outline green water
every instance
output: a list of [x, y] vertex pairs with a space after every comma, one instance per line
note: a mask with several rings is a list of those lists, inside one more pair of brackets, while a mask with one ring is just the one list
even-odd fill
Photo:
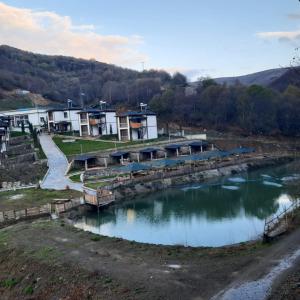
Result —
[[283, 166], [221, 178], [209, 182], [174, 188], [146, 195], [138, 196], [133, 200], [112, 206], [102, 211], [98, 215], [96, 211], [85, 215], [75, 222], [75, 226], [94, 233], [114, 237], [118, 237], [139, 242], [168, 245], [205, 246], [219, 246], [242, 242], [257, 238], [263, 232], [264, 222], [266, 218], [281, 211], [290, 205], [295, 198], [294, 193], [295, 187], [288, 184], [300, 176], [299, 162]]

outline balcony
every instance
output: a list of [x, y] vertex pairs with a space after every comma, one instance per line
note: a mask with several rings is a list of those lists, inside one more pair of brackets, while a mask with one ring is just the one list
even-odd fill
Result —
[[120, 128], [127, 128], [128, 127], [128, 123], [121, 122], [120, 124]]
[[80, 118], [80, 123], [82, 123], [86, 124], [87, 123], [87, 119], [85, 118]]
[[142, 123], [138, 122], [130, 122], [130, 127], [133, 129], [138, 129], [142, 127]]
[[89, 119], [89, 124], [92, 125], [96, 125], [100, 124], [100, 119]]

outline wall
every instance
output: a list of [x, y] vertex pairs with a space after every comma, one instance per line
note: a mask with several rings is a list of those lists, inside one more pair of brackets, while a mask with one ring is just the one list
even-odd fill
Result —
[[108, 131], [102, 134], [105, 134], [110, 135], [110, 124], [112, 128], [112, 134], [117, 134], [118, 132], [117, 128], [116, 113], [114, 112], [106, 112], [106, 121], [107, 127], [106, 125], [107, 130]]
[[156, 139], [158, 137], [157, 130], [157, 121], [156, 116], [148, 115], [147, 116], [148, 133], [148, 139]]

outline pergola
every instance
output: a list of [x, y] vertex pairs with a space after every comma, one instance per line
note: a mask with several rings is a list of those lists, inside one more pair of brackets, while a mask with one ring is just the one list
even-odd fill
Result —
[[142, 155], [146, 155], [150, 157], [150, 160], [153, 160], [153, 155], [154, 157], [159, 149], [160, 148], [158, 148], [145, 148], [139, 151]]
[[88, 168], [88, 163], [92, 161], [95, 161], [96, 160], [96, 156], [88, 155], [79, 155], [74, 158], [74, 163], [77, 163], [75, 162], [82, 164], [84, 163], [85, 169], [86, 171]]

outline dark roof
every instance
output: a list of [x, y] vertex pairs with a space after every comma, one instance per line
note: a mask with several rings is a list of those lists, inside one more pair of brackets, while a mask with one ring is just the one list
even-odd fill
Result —
[[127, 151], [119, 151], [109, 154], [113, 157], [120, 157], [124, 155], [129, 154], [129, 152]]
[[88, 113], [101, 114], [105, 114], [107, 112], [115, 112], [115, 110], [109, 109], [103, 110], [95, 108], [87, 108], [83, 109], [77, 113], [84, 113], [84, 112]]
[[77, 155], [74, 159], [74, 161], [85, 161], [91, 159], [96, 159], [96, 156], [88, 155], [84, 155], [85, 154], [81, 155]]
[[238, 147], [240, 148], [236, 148], [228, 151], [229, 154], [232, 155], [243, 154], [255, 152], [255, 149], [254, 148]]
[[146, 148], [142, 149], [138, 152], [143, 153], [148, 153], [155, 152], [159, 150], [159, 148]]
[[118, 168], [118, 171], [125, 172], [136, 172], [140, 171], [147, 170], [151, 169], [151, 167], [147, 165], [142, 164], [134, 162], [129, 164], [125, 166], [123, 166]]
[[178, 165], [184, 163], [184, 160], [178, 159], [163, 159], [159, 160], [156, 160], [151, 162], [151, 166], [154, 167], [161, 168], [166, 167], [170, 167]]
[[69, 111], [76, 110], [80, 110], [83, 108], [79, 107], [55, 107], [53, 108], [54, 107], [50, 108], [46, 111], [48, 112], [61, 111]]
[[166, 145], [164, 148], [168, 150], [174, 150], [178, 149], [183, 146], [185, 145], [179, 144], [168, 144], [170, 145]]
[[121, 112], [116, 115], [120, 117], [125, 116], [139, 116], [141, 117], [147, 115], [155, 115], [157, 114], [149, 110], [145, 111], [131, 111]]
[[208, 142], [206, 141], [202, 141], [203, 140], [199, 141], [194, 141], [187, 144], [188, 146], [195, 147], [199, 147], [208, 145]]

